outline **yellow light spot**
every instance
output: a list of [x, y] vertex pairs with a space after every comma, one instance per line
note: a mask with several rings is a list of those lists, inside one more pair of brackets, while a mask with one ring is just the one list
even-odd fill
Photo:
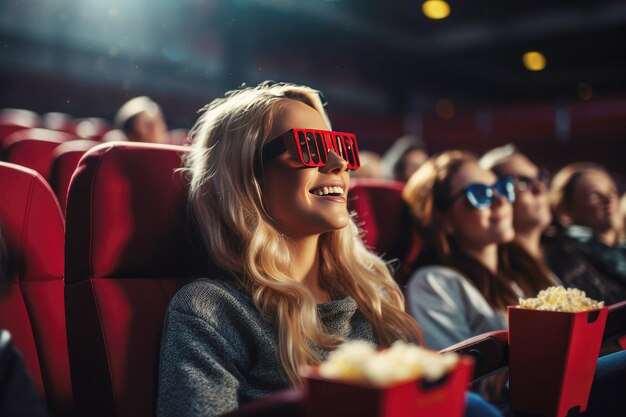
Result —
[[444, 119], [451, 119], [455, 114], [455, 108], [454, 104], [450, 101], [445, 99], [441, 99], [436, 102], [435, 106], [435, 110], [438, 116]]
[[529, 70], [534, 71], [539, 71], [543, 70], [546, 66], [546, 60], [544, 55], [539, 52], [535, 51], [529, 51], [524, 54], [522, 58], [524, 66]]
[[591, 99], [593, 95], [593, 91], [591, 85], [587, 83], [579, 83], [577, 86], [577, 93], [580, 99], [585, 100], [589, 100]]
[[449, 4], [445, 1], [441, 0], [426, 0], [422, 6], [422, 10], [425, 16], [431, 19], [443, 19], [449, 16], [450, 12], [450, 8]]

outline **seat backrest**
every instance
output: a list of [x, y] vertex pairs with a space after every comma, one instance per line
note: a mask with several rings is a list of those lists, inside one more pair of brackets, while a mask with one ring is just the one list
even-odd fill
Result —
[[0, 300], [0, 327], [10, 331], [16, 346], [22, 353], [28, 370], [38, 391], [47, 402], [53, 415], [62, 415], [72, 408], [72, 400], [66, 337], [63, 282], [64, 242], [64, 220], [54, 193], [42, 177], [33, 170], [16, 165], [0, 162], [0, 227], [9, 255], [9, 276], [8, 291]]
[[2, 156], [5, 161], [27, 167], [33, 169], [48, 180], [53, 150], [60, 144], [70, 140], [75, 139], [75, 136], [67, 133], [44, 129], [23, 129], [9, 135], [2, 143]]
[[393, 181], [365, 179], [353, 180], [349, 191], [348, 208], [356, 213], [356, 222], [363, 231], [363, 239], [367, 246], [387, 260], [397, 260], [401, 263], [397, 267], [394, 276], [399, 285], [404, 285], [411, 272], [410, 268], [419, 253], [420, 243], [412, 231], [409, 211], [401, 196], [404, 183]]
[[101, 144], [101, 142], [90, 140], [81, 140], [79, 139], [66, 142], [59, 145], [53, 150], [50, 171], [50, 183], [59, 201], [63, 214], [65, 211], [68, 191], [71, 178], [81, 158], [85, 152], [95, 146]]
[[179, 288], [193, 278], [204, 275], [206, 263], [202, 255], [202, 245], [190, 230], [187, 212], [187, 186], [182, 174], [175, 170], [181, 166], [181, 157], [188, 149], [179, 146], [146, 144], [127, 142], [114, 142], [100, 145], [88, 151], [82, 158], [70, 184], [66, 215], [66, 306], [70, 363], [77, 413], [86, 416], [154, 416], [155, 400], [161, 330], [166, 310], [171, 298]]
[[41, 117], [34, 112], [23, 109], [18, 109], [6, 108], [0, 110], [0, 145], [10, 134], [19, 130], [38, 127], [41, 123]]

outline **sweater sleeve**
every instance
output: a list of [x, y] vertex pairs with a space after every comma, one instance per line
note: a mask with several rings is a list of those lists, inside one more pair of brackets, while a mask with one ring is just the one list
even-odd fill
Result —
[[161, 347], [157, 407], [157, 416], [162, 417], [184, 416], [189, 417], [204, 417], [219, 416], [235, 409], [239, 406], [238, 391], [241, 380], [233, 357], [235, 351], [221, 334], [203, 319], [188, 313], [172, 310], [169, 315], [165, 324]]
[[455, 271], [442, 268], [427, 267], [417, 271], [410, 280], [407, 290], [407, 310], [417, 321], [422, 328], [427, 346], [433, 349], [442, 349], [473, 336], [470, 326], [467, 320], [466, 304], [463, 294], [464, 289]]

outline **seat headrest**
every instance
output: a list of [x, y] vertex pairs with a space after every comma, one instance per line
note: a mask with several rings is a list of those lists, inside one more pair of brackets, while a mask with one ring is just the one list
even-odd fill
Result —
[[112, 142], [94, 147], [83, 156], [70, 185], [67, 204], [67, 243], [66, 282], [71, 283], [91, 278], [159, 278], [163, 277], [186, 278], [199, 276], [207, 264], [204, 260], [201, 240], [195, 235], [187, 208], [188, 186], [183, 174], [177, 171], [188, 148], [178, 146], [123, 142]]
[[39, 174], [31, 169], [0, 161], [0, 222], [0, 228], [9, 253], [11, 270], [10, 279], [18, 279], [22, 281], [33, 281], [63, 279], [64, 243], [64, 222], [59, 204], [51, 188]]

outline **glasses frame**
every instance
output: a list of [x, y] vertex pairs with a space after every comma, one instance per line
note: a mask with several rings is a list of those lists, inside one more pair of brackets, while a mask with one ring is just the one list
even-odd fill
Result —
[[275, 158], [289, 149], [288, 144], [290, 142], [294, 143], [301, 163], [307, 167], [317, 167], [326, 166], [328, 159], [328, 153], [332, 150], [347, 163], [347, 169], [354, 170], [360, 168], [360, 158], [357, 139], [355, 134], [344, 132], [297, 128], [291, 129], [283, 134], [265, 143], [263, 147], [262, 158], [265, 161]]
[[[490, 185], [479, 183], [473, 183], [466, 186], [448, 199], [446, 205], [445, 209], [449, 209], [461, 197], [465, 196], [468, 202], [476, 209], [483, 210], [489, 207], [493, 204], [493, 199], [496, 193], [504, 197], [511, 205], [515, 200], [515, 189], [513, 177], [507, 176], [497, 180], [494, 184]], [[480, 190], [485, 196], [486, 201], [479, 201], [477, 194]]]
[[516, 189], [522, 192], [528, 190], [535, 194], [539, 194], [540, 189], [539, 188], [541, 184], [547, 190], [549, 187], [550, 180], [548, 175], [542, 171], [537, 177], [531, 177], [523, 175], [514, 175], [510, 176], [513, 180]]

